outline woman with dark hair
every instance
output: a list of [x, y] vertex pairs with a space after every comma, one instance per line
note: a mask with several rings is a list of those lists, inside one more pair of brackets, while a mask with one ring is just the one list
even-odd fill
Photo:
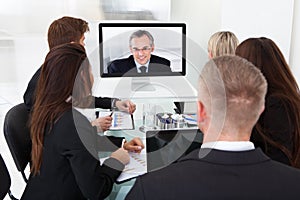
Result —
[[[32, 113], [30, 124], [30, 128], [32, 141], [31, 164], [31, 172], [28, 183], [21, 199], [103, 199], [110, 194], [114, 183], [122, 171], [124, 167], [129, 161], [129, 156], [127, 150], [139, 152], [144, 146], [138, 137], [124, 144], [124, 148], [118, 148], [122, 143], [122, 138], [109, 138], [98, 136], [96, 127], [93, 127], [87, 118], [76, 109], [89, 107], [93, 101], [91, 94], [91, 90], [93, 83], [93, 78], [90, 65], [83, 46], [75, 43], [69, 43], [52, 48], [48, 54], [42, 67], [37, 89], [37, 94]], [[101, 166], [98, 157], [98, 151], [107, 149], [114, 151], [109, 158]]]
[[259, 38], [251, 38], [244, 41], [236, 48], [236, 55], [240, 56], [247, 59], [260, 69], [266, 78], [268, 83], [268, 89], [266, 97], [266, 102], [265, 109], [258, 121], [252, 133], [252, 140], [256, 146], [261, 147], [269, 157], [280, 162], [290, 165], [294, 167], [300, 168], [300, 101], [299, 88], [295, 79], [278, 46], [270, 39], [263, 37]]

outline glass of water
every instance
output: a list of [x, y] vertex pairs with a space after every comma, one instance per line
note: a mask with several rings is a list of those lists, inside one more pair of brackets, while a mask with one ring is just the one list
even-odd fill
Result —
[[143, 124], [140, 128], [141, 131], [153, 130], [156, 129], [155, 123], [156, 117], [156, 105], [154, 104], [148, 103], [144, 103], [143, 106], [143, 116], [142, 114], [143, 120]]

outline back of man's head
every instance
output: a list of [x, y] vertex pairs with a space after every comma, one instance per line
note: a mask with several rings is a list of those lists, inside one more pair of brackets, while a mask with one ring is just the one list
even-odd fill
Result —
[[50, 49], [51, 49], [56, 46], [59, 45], [72, 42], [79, 42], [79, 41], [84, 34], [85, 32], [89, 31], [88, 23], [82, 19], [70, 17], [66, 16], [61, 18], [54, 21], [53, 21], [48, 30], [48, 44]]
[[201, 101], [205, 107], [207, 112], [211, 119], [210, 124], [212, 126], [220, 125], [221, 126], [219, 130], [225, 131], [232, 128], [239, 130], [246, 128], [251, 130], [258, 119], [264, 107], [265, 96], [267, 89], [267, 83], [265, 78], [261, 72], [251, 63], [240, 57], [227, 55], [229, 56], [222, 56], [212, 59], [204, 66], [199, 79], [199, 101]]

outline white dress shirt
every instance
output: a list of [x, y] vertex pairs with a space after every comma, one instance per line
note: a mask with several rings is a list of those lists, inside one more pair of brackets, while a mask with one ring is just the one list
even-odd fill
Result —
[[254, 145], [252, 142], [248, 141], [214, 141], [216, 142], [211, 142], [203, 143], [201, 146], [201, 148], [210, 148], [219, 150], [230, 151], [244, 151], [251, 150], [255, 149]]
[[136, 65], [137, 69], [137, 72], [140, 73], [141, 73], [140, 67], [143, 66], [147, 67], [146, 68], [146, 73], [148, 73], [148, 68], [150, 61], [150, 59], [146, 64], [142, 65], [135, 61], [134, 61]]

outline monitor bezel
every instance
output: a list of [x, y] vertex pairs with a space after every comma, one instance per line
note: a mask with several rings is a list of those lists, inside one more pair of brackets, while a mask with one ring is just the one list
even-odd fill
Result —
[[[100, 71], [100, 77], [104, 78], [115, 77], [146, 77], [167, 76], [185, 76], [186, 74], [186, 25], [185, 23], [177, 22], [148, 22], [150, 23], [144, 22], [100, 22], [98, 26], [99, 36], [99, 49]], [[178, 27], [182, 29], [182, 33], [181, 31], [182, 37], [182, 71], [180, 72], [158, 73], [145, 74], [131, 73], [104, 73], [103, 50], [103, 33], [102, 31], [104, 27], [141, 27], [158, 28], [163, 27], [161, 28], [170, 27]]]

